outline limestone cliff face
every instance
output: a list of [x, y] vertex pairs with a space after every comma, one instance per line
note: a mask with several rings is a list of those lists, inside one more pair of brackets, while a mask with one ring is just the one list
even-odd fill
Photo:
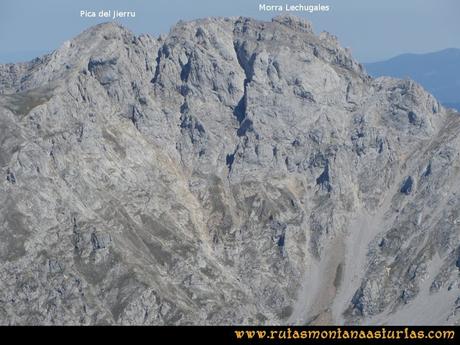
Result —
[[164, 37], [136, 36], [114, 23], [94, 26], [49, 55], [24, 64], [0, 65], [0, 236], [0, 324], [166, 324], [445, 323], [459, 323], [460, 211], [460, 136], [460, 116], [443, 109], [436, 100], [413, 81], [387, 78], [373, 79], [327, 32], [315, 36], [309, 23], [293, 17], [279, 17], [268, 23], [246, 18], [208, 19], [179, 23]]

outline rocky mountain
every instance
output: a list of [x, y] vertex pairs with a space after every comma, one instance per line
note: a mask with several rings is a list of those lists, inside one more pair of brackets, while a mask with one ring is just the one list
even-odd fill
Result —
[[418, 82], [437, 98], [443, 105], [460, 110], [460, 49], [451, 48], [431, 53], [421, 54], [403, 54], [385, 61], [370, 63], [364, 65], [367, 71], [374, 77], [385, 76], [391, 76], [401, 78], [409, 78]]
[[137, 36], [115, 23], [94, 26], [52, 53], [27, 63], [0, 65], [0, 268], [0, 324], [399, 324], [458, 324], [460, 319], [460, 159], [460, 118], [413, 81], [388, 78], [372, 79], [331, 34], [315, 35], [309, 23], [295, 17], [283, 16], [266, 23], [247, 18], [214, 18], [178, 23], [167, 35], [156, 38], [146, 35]]

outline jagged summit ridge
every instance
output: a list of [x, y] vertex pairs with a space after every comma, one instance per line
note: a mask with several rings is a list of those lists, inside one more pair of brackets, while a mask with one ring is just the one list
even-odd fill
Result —
[[308, 22], [286, 15], [267, 22], [246, 18], [209, 18], [179, 23], [159, 39], [146, 35], [137, 36], [113, 22], [92, 27], [49, 55], [26, 64], [0, 65], [0, 172], [5, 176], [0, 186], [0, 322], [4, 324], [147, 324], [412, 323], [458, 323], [459, 200], [458, 195], [459, 117], [441, 107], [435, 99], [413, 81], [369, 77], [358, 62], [326, 32], [316, 36]]

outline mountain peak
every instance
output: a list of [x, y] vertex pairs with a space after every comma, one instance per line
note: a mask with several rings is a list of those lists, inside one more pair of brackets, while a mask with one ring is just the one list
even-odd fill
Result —
[[289, 14], [285, 14], [274, 17], [272, 20], [273, 22], [288, 26], [289, 27], [293, 28], [295, 30], [305, 31], [306, 32], [313, 33], [313, 30], [311, 22], [303, 18]]

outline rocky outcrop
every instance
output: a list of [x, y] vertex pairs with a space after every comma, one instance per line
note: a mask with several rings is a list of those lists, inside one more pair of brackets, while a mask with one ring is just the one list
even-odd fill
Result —
[[414, 81], [388, 78], [372, 79], [330, 33], [314, 34], [309, 23], [294, 17], [279, 17], [268, 23], [246, 18], [207, 19], [177, 23], [165, 37], [136, 36], [116, 24], [102, 24], [89, 29], [49, 55], [23, 65], [0, 65], [0, 171], [4, 177], [0, 185], [0, 324], [194, 324], [365, 323], [458, 323], [459, 273], [458, 267], [460, 203], [458, 187], [460, 116], [446, 110]]

